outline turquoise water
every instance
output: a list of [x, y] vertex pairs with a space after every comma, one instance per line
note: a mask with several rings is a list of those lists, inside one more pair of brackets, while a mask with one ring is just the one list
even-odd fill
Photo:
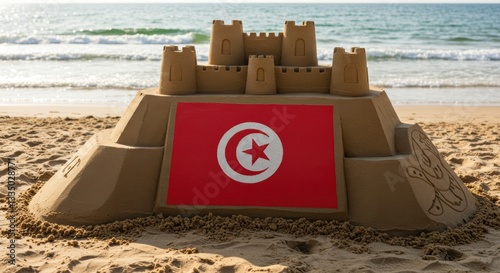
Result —
[[229, 22], [234, 19], [242, 20], [245, 32], [282, 32], [284, 20], [315, 21], [318, 45], [318, 56], [321, 64], [331, 64], [333, 47], [363, 47], [367, 48], [370, 84], [384, 87], [396, 104], [451, 104], [500, 105], [500, 4], [256, 4], [226, 4], [116, 4], [60, 5], [56, 4], [0, 5], [0, 104], [21, 103], [110, 103], [126, 105], [137, 90], [158, 85], [162, 46], [172, 44], [179, 45], [192, 44], [196, 45], [199, 63], [207, 62], [211, 23], [214, 18]]

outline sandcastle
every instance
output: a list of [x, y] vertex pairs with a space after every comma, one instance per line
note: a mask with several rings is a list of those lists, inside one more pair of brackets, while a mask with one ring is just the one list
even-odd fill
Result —
[[114, 129], [102, 131], [91, 138], [36, 194], [29, 205], [29, 210], [41, 219], [61, 224], [80, 225], [96, 224], [159, 213], [188, 216], [212, 213], [218, 215], [242, 214], [254, 217], [279, 217], [348, 220], [355, 224], [369, 226], [379, 230], [408, 231], [439, 230], [466, 222], [476, 210], [476, 200], [441, 156], [419, 125], [401, 123], [384, 90], [369, 85], [365, 49], [353, 47], [348, 53], [342, 48], [334, 48], [332, 66], [318, 66], [314, 22], [303, 22], [301, 26], [287, 20], [283, 34], [244, 33], [241, 20], [226, 25], [223, 21], [213, 21], [208, 65], [197, 65], [195, 47], [164, 46], [159, 88], [151, 88], [139, 92]]

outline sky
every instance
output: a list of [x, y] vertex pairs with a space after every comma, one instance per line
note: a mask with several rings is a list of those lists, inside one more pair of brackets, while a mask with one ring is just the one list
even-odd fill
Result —
[[82, 3], [194, 3], [211, 3], [209, 2], [218, 3], [246, 3], [250, 2], [267, 3], [309, 3], [313, 2], [320, 3], [500, 3], [500, 0], [351, 0], [347, 1], [337, 0], [315, 0], [311, 1], [297, 0], [214, 0], [210, 1], [194, 0], [147, 0], [143, 1], [137, 0], [0, 0], [0, 3], [27, 3], [50, 4]]

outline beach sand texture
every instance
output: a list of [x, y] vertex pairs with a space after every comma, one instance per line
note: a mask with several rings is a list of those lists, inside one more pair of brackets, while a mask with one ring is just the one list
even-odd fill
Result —
[[[439, 233], [429, 233], [402, 238], [376, 232], [371, 229], [334, 221], [287, 220], [278, 218], [252, 219], [242, 216], [225, 217], [207, 216], [188, 219], [158, 215], [145, 218], [127, 220], [99, 226], [70, 227], [33, 220], [26, 207], [31, 197], [71, 156], [83, 144], [97, 131], [113, 127], [119, 119], [115, 117], [0, 117], [0, 198], [2, 198], [0, 216], [2, 254], [0, 260], [0, 272], [500, 272], [500, 128], [499, 109], [438, 107], [404, 107], [397, 109], [401, 119], [412, 123], [423, 120], [422, 127], [445, 158], [471, 191], [477, 195], [480, 209], [471, 221], [458, 228]], [[17, 183], [16, 196], [16, 265], [8, 265], [8, 236], [7, 179], [7, 158], [15, 158]], [[86, 114], [83, 110], [76, 116]]]

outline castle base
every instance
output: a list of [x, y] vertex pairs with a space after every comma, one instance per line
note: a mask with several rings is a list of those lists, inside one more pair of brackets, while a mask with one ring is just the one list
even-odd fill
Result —
[[124, 115], [113, 130], [101, 132], [88, 141], [42, 188], [31, 201], [29, 208], [40, 219], [63, 224], [79, 225], [96, 224], [157, 213], [186, 216], [213, 213], [219, 215], [243, 214], [255, 217], [273, 216], [295, 218], [350, 220], [354, 223], [382, 230], [437, 230], [455, 226], [467, 220], [476, 210], [475, 199], [440, 155], [420, 127], [400, 122], [385, 92], [372, 87], [369, 95], [362, 97], [344, 97], [326, 94], [238, 95], [160, 95], [155, 87], [139, 92]]

